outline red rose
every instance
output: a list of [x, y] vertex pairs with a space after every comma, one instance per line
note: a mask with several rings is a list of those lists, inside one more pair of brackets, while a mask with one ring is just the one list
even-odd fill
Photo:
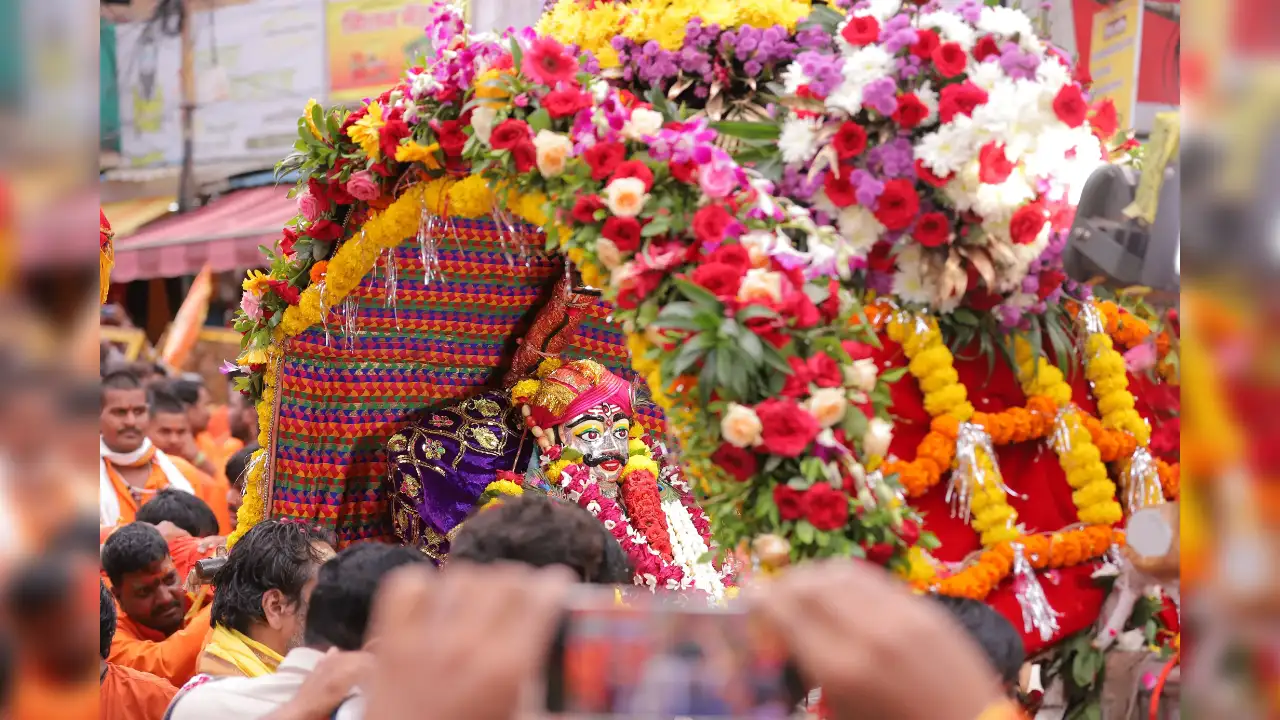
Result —
[[906, 546], [914, 546], [919, 540], [921, 532], [919, 525], [913, 520], [904, 518], [901, 528], [897, 534]]
[[641, 179], [644, 183], [646, 192], [652, 190], [654, 182], [654, 176], [652, 171], [647, 164], [639, 160], [632, 160], [618, 164], [612, 175], [611, 180], [626, 178], [634, 178]]
[[1045, 300], [1059, 288], [1066, 279], [1065, 273], [1056, 269], [1044, 270], [1040, 275], [1037, 295], [1039, 300]]
[[583, 224], [588, 224], [596, 222], [594, 214], [596, 211], [604, 209], [604, 204], [601, 198], [595, 195], [581, 195], [576, 198], [575, 204], [571, 212], [571, 217], [577, 222]]
[[850, 181], [850, 172], [846, 169], [837, 177], [834, 169], [829, 168], [824, 176], [824, 189], [830, 201], [837, 207], [842, 208], [851, 206], [857, 203], [856, 190]]
[[570, 86], [550, 91], [541, 100], [542, 106], [552, 118], [559, 118], [574, 115], [580, 110], [590, 106], [590, 96], [574, 87]]
[[1088, 110], [1081, 88], [1075, 84], [1069, 84], [1062, 87], [1053, 100], [1053, 109], [1058, 119], [1069, 127], [1074, 128], [1078, 127], [1084, 123]]
[[915, 170], [919, 178], [926, 183], [934, 187], [944, 187], [952, 178], [954, 174], [949, 174], [945, 176], [940, 176], [935, 173], [918, 158], [914, 163]]
[[723, 244], [710, 255], [710, 261], [725, 264], [739, 269], [744, 274], [752, 265], [749, 253], [745, 247], [735, 244]]
[[613, 142], [598, 143], [583, 152], [583, 160], [590, 166], [592, 179], [596, 181], [603, 181], [612, 175], [625, 156], [626, 152], [625, 148], [621, 143]]
[[1003, 183], [1013, 172], [1015, 165], [1007, 158], [1003, 144], [992, 141], [983, 145], [979, 154], [979, 179], [982, 183], [993, 184]]
[[511, 149], [522, 141], [530, 141], [533, 136], [529, 127], [524, 121], [512, 118], [503, 121], [493, 128], [490, 138], [490, 144], [495, 149]]
[[902, 230], [908, 227], [915, 219], [919, 211], [919, 197], [912, 182], [901, 178], [886, 181], [883, 191], [876, 204], [874, 215], [889, 230]]
[[686, 162], [670, 162], [668, 167], [673, 178], [682, 183], [691, 184], [696, 181], [697, 164], [691, 161]]
[[390, 113], [384, 124], [379, 131], [379, 145], [383, 156], [394, 159], [396, 150], [399, 146], [401, 140], [410, 135], [410, 129], [408, 125], [403, 119], [403, 108], [398, 108]]
[[867, 144], [867, 133], [858, 123], [846, 120], [839, 128], [831, 141], [838, 157], [843, 161], [854, 157], [865, 151]]
[[743, 482], [750, 480], [757, 470], [758, 465], [755, 454], [748, 449], [740, 448], [724, 443], [711, 456], [712, 461], [727, 472], [738, 481]]
[[784, 397], [796, 399], [809, 394], [809, 384], [811, 380], [809, 368], [805, 360], [794, 356], [787, 359], [791, 369], [791, 374], [787, 376], [785, 383], [779, 394]]
[[693, 282], [709, 291], [722, 300], [731, 299], [736, 296], [743, 278], [743, 273], [737, 268], [725, 264], [712, 262], [699, 265], [694, 271], [691, 278]]
[[905, 129], [913, 129], [922, 123], [929, 116], [929, 109], [918, 97], [915, 93], [905, 93], [897, 97], [898, 106], [892, 116], [893, 120], [901, 127]]
[[856, 16], [851, 18], [841, 31], [841, 36], [851, 45], [857, 47], [867, 45], [878, 41], [880, 34], [880, 25], [876, 18], [869, 16]]
[[848, 340], [841, 343], [842, 348], [850, 357], [851, 361], [855, 362], [859, 360], [873, 358], [875, 353], [875, 348], [868, 344], [857, 341]]
[[834, 277], [828, 277], [828, 295], [819, 308], [827, 322], [832, 322], [837, 318], [840, 312], [840, 298], [839, 289], [840, 285]]
[[633, 310], [656, 289], [664, 277], [664, 273], [656, 271], [648, 271], [635, 274], [623, 282], [619, 290], [617, 299], [615, 303], [618, 308], [625, 310]]
[[792, 521], [801, 519], [805, 512], [805, 506], [803, 494], [784, 484], [778, 484], [773, 489], [773, 500], [779, 511], [780, 520]]
[[305, 234], [316, 240], [324, 242], [332, 242], [340, 238], [343, 234], [343, 230], [342, 226], [327, 219], [321, 219], [312, 224], [307, 230]]
[[467, 139], [463, 123], [457, 120], [446, 120], [432, 123], [431, 127], [435, 131], [440, 148], [447, 156], [456, 157], [461, 155]]
[[941, 44], [940, 38], [936, 31], [929, 29], [917, 30], [917, 40], [910, 48], [910, 54], [922, 60], [928, 60], [932, 58], [934, 52]]
[[760, 403], [755, 409], [763, 427], [762, 438], [762, 445], [767, 452], [786, 457], [799, 457], [818, 435], [820, 428], [814, 417], [792, 400], [771, 398]]
[[892, 252], [893, 243], [889, 242], [877, 242], [872, 247], [867, 259], [868, 266], [871, 270], [882, 273], [894, 272], [896, 262]]
[[928, 212], [919, 218], [912, 233], [912, 237], [923, 246], [931, 248], [938, 247], [949, 243], [951, 235], [951, 225], [946, 215], [940, 212]]
[[299, 289], [283, 280], [268, 280], [267, 285], [274, 293], [290, 305], [295, 305], [299, 302], [300, 294]]
[[848, 496], [824, 481], [813, 485], [804, 495], [806, 520], [817, 529], [823, 531], [833, 531], [844, 527], [849, 515], [849, 505]]
[[991, 57], [1000, 55], [1000, 50], [998, 44], [993, 36], [989, 35], [984, 35], [975, 45], [973, 51], [973, 55], [976, 61], [980, 63]]
[[969, 81], [946, 86], [940, 91], [939, 112], [941, 122], [949, 122], [958, 114], [971, 116], [974, 109], [987, 101], [989, 97], [986, 91]]
[[940, 75], [947, 78], [956, 77], [964, 72], [968, 62], [968, 55], [960, 44], [955, 42], [942, 43], [930, 56]]
[[1106, 98], [1096, 105], [1093, 111], [1093, 115], [1090, 121], [1095, 134], [1104, 142], [1110, 140], [1118, 130], [1118, 118], [1114, 103], [1110, 98]]
[[1014, 243], [1024, 245], [1034, 243], [1047, 221], [1043, 206], [1038, 202], [1031, 202], [1021, 207], [1014, 213], [1010, 225], [1010, 234]]
[[843, 372], [838, 362], [829, 355], [820, 351], [807, 360], [807, 367], [813, 382], [821, 388], [834, 388], [841, 387], [844, 381]]
[[605, 220], [602, 230], [602, 236], [612, 241], [619, 250], [629, 253], [639, 249], [641, 242], [641, 224], [634, 218], [627, 218], [611, 216]]
[[821, 318], [817, 307], [803, 290], [795, 289], [783, 299], [783, 313], [791, 318], [793, 327], [801, 330], [811, 328], [817, 325]]
[[[780, 349], [784, 347], [790, 342], [790, 338], [781, 319], [777, 317], [757, 317], [745, 320], [744, 325], [754, 333], [774, 347]], [[753, 305], [761, 303], [749, 303], [748, 306]]]
[[695, 236], [699, 241], [705, 244], [717, 244], [723, 241], [730, 226], [737, 221], [722, 205], [712, 204], [703, 207], [695, 213], [692, 224]]
[[866, 559], [870, 562], [882, 566], [886, 565], [892, 560], [895, 550], [893, 545], [888, 543], [876, 543], [866, 549]]
[[280, 241], [280, 249], [283, 254], [288, 255], [293, 254], [295, 244], [299, 234], [291, 227], [285, 227], [282, 231], [282, 237]]
[[531, 140], [526, 139], [517, 143], [510, 148], [511, 154], [518, 172], [523, 173], [531, 171], [536, 166], [536, 149]]

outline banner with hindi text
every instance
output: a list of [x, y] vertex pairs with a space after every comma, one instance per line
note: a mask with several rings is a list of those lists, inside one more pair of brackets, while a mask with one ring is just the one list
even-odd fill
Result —
[[326, 6], [326, 49], [329, 87], [327, 103], [353, 103], [367, 97], [374, 97], [395, 84], [410, 65], [428, 49], [425, 30], [433, 0], [330, 0]]

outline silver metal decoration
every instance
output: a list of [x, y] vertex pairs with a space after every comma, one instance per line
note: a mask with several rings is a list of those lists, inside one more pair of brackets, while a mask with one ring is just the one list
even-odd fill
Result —
[[[959, 425], [956, 444], [956, 467], [950, 476], [945, 500], [950, 504], [952, 517], [961, 519], [968, 524], [972, 517], [972, 502], [975, 490], [987, 487], [990, 482], [1009, 495], [1017, 495], [1003, 482], [998, 469], [997, 458], [991, 438], [980, 424], [966, 422]], [[978, 457], [979, 450], [984, 451], [989, 459], [994, 473], [987, 473]]]
[[342, 302], [340, 311], [341, 329], [345, 339], [347, 349], [353, 349], [355, 340], [360, 331], [358, 315], [359, 305], [354, 295], [348, 295]]
[[331, 347], [331, 335], [328, 322], [328, 312], [329, 308], [326, 305], [326, 300], [325, 296], [326, 290], [326, 283], [323, 278], [317, 285], [319, 308], [321, 318], [321, 322], [324, 330], [325, 342], [326, 347]]
[[425, 207], [420, 210], [420, 221], [416, 238], [419, 248], [419, 254], [424, 274], [424, 284], [430, 284], [439, 279], [439, 266], [438, 251], [435, 240], [438, 223], [438, 217], [429, 213]]
[[391, 309], [397, 331], [400, 330], [397, 299], [398, 289], [398, 259], [394, 248], [389, 248], [384, 251], [384, 306]]
[[1025, 557], [1025, 548], [1019, 543], [1012, 543], [1011, 547], [1014, 555], [1012, 568], [1015, 597], [1023, 613], [1024, 625], [1024, 632], [1037, 631], [1043, 642], [1049, 642], [1056, 635], [1060, 628], [1058, 621], [1059, 615], [1050, 604], [1032, 566]]
[[1145, 447], [1139, 447], [1134, 453], [1122, 477], [1126, 510], [1130, 514], [1147, 507], [1163, 503], [1163, 491], [1160, 485], [1158, 470], [1149, 449]]

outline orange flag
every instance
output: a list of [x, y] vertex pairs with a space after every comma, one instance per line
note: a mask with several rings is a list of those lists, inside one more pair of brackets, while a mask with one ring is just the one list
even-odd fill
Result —
[[162, 362], [175, 369], [182, 367], [193, 349], [207, 317], [212, 291], [212, 273], [207, 264], [196, 277], [174, 320], [169, 328], [161, 355]]

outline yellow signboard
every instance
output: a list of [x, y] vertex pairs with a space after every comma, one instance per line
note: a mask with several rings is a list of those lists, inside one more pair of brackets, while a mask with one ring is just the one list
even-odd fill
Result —
[[1089, 69], [1093, 79], [1093, 95], [1095, 99], [1110, 98], [1115, 104], [1120, 129], [1134, 127], [1135, 118], [1143, 10], [1143, 0], [1120, 0], [1114, 4], [1099, 10], [1094, 16], [1090, 49]]
[[329, 95], [329, 103], [351, 103], [367, 97], [375, 97], [396, 83], [412, 63], [427, 51], [428, 43], [425, 32], [433, 2], [429, 0], [330, 0], [326, 5], [326, 36]]

